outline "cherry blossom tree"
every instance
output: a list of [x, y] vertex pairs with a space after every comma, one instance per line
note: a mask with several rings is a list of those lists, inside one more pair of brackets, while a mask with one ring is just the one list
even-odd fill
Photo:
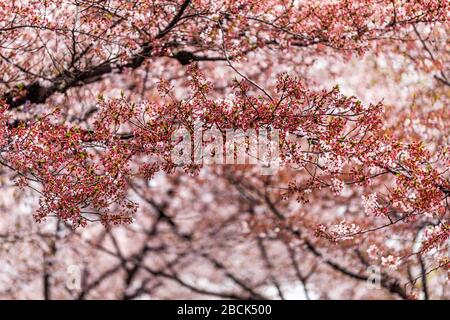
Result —
[[[54, 1], [21, 0], [0, 2], [0, 213], [0, 297], [38, 299], [92, 299], [199, 298], [248, 299], [449, 299], [450, 126], [449, 0], [388, 1], [356, 0], [318, 1], [218, 1], [76, 0]], [[274, 169], [257, 153], [253, 162], [249, 137], [229, 143], [228, 131], [265, 133], [277, 150]], [[241, 150], [247, 155], [247, 162], [237, 162]], [[210, 152], [198, 160], [197, 150]], [[173, 156], [181, 151], [183, 162]], [[210, 146], [220, 140], [219, 148]]]

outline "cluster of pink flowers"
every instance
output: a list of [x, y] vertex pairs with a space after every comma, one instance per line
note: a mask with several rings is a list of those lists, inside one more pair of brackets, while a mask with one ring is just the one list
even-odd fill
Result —
[[[123, 98], [112, 100], [99, 99], [99, 111], [92, 131], [58, 123], [58, 114], [50, 114], [31, 123], [21, 123], [9, 133], [10, 146], [4, 156], [15, 170], [20, 172], [22, 183], [37, 182], [42, 184], [41, 208], [36, 215], [40, 219], [51, 213], [78, 223], [84, 220], [83, 211], [99, 215], [103, 219], [115, 219], [128, 222], [136, 206], [130, 201], [126, 200], [127, 180], [131, 175], [142, 174], [149, 178], [158, 170], [172, 171], [175, 167], [170, 158], [170, 152], [173, 147], [172, 134], [180, 125], [194, 131], [195, 121], [221, 129], [236, 128], [244, 130], [268, 126], [281, 131], [281, 157], [285, 165], [291, 165], [308, 170], [312, 163], [325, 157], [327, 161], [319, 165], [305, 186], [293, 186], [291, 193], [302, 193], [307, 189], [322, 188], [328, 185], [321, 179], [331, 172], [331, 188], [334, 194], [341, 193], [346, 181], [361, 183], [370, 180], [372, 167], [395, 176], [397, 187], [389, 196], [392, 203], [420, 211], [430, 210], [430, 206], [439, 206], [446, 183], [430, 165], [423, 165], [428, 155], [420, 144], [404, 146], [392, 139], [385, 138], [381, 124], [381, 105], [362, 106], [356, 98], [343, 96], [336, 88], [331, 91], [313, 92], [305, 89], [301, 82], [284, 74], [279, 76], [277, 98], [266, 99], [249, 94], [249, 86], [244, 82], [237, 82], [232, 102], [208, 98], [210, 85], [204, 78], [201, 70], [194, 65], [189, 69], [192, 97], [180, 101], [170, 100], [165, 104], [137, 103], [130, 102]], [[366, 214], [381, 215], [387, 210], [378, 203], [376, 193], [362, 198]], [[403, 171], [398, 170], [392, 160], [405, 152], [409, 156], [402, 161]], [[419, 195], [413, 202], [407, 195], [412, 190]], [[333, 159], [344, 161], [337, 169], [333, 164]], [[389, 147], [390, 152], [380, 151], [380, 143]], [[196, 170], [196, 164], [184, 168], [189, 171]], [[139, 166], [131, 173], [132, 160]], [[303, 135], [295, 135], [300, 127]], [[308, 150], [304, 148], [305, 139], [308, 143]], [[117, 213], [111, 216], [110, 208]], [[168, 94], [170, 89], [162, 89]]]
[[437, 248], [445, 243], [450, 237], [450, 226], [441, 224], [437, 226], [430, 226], [426, 228], [424, 233], [424, 237], [422, 241], [421, 252], [426, 252], [432, 250], [433, 248]]

